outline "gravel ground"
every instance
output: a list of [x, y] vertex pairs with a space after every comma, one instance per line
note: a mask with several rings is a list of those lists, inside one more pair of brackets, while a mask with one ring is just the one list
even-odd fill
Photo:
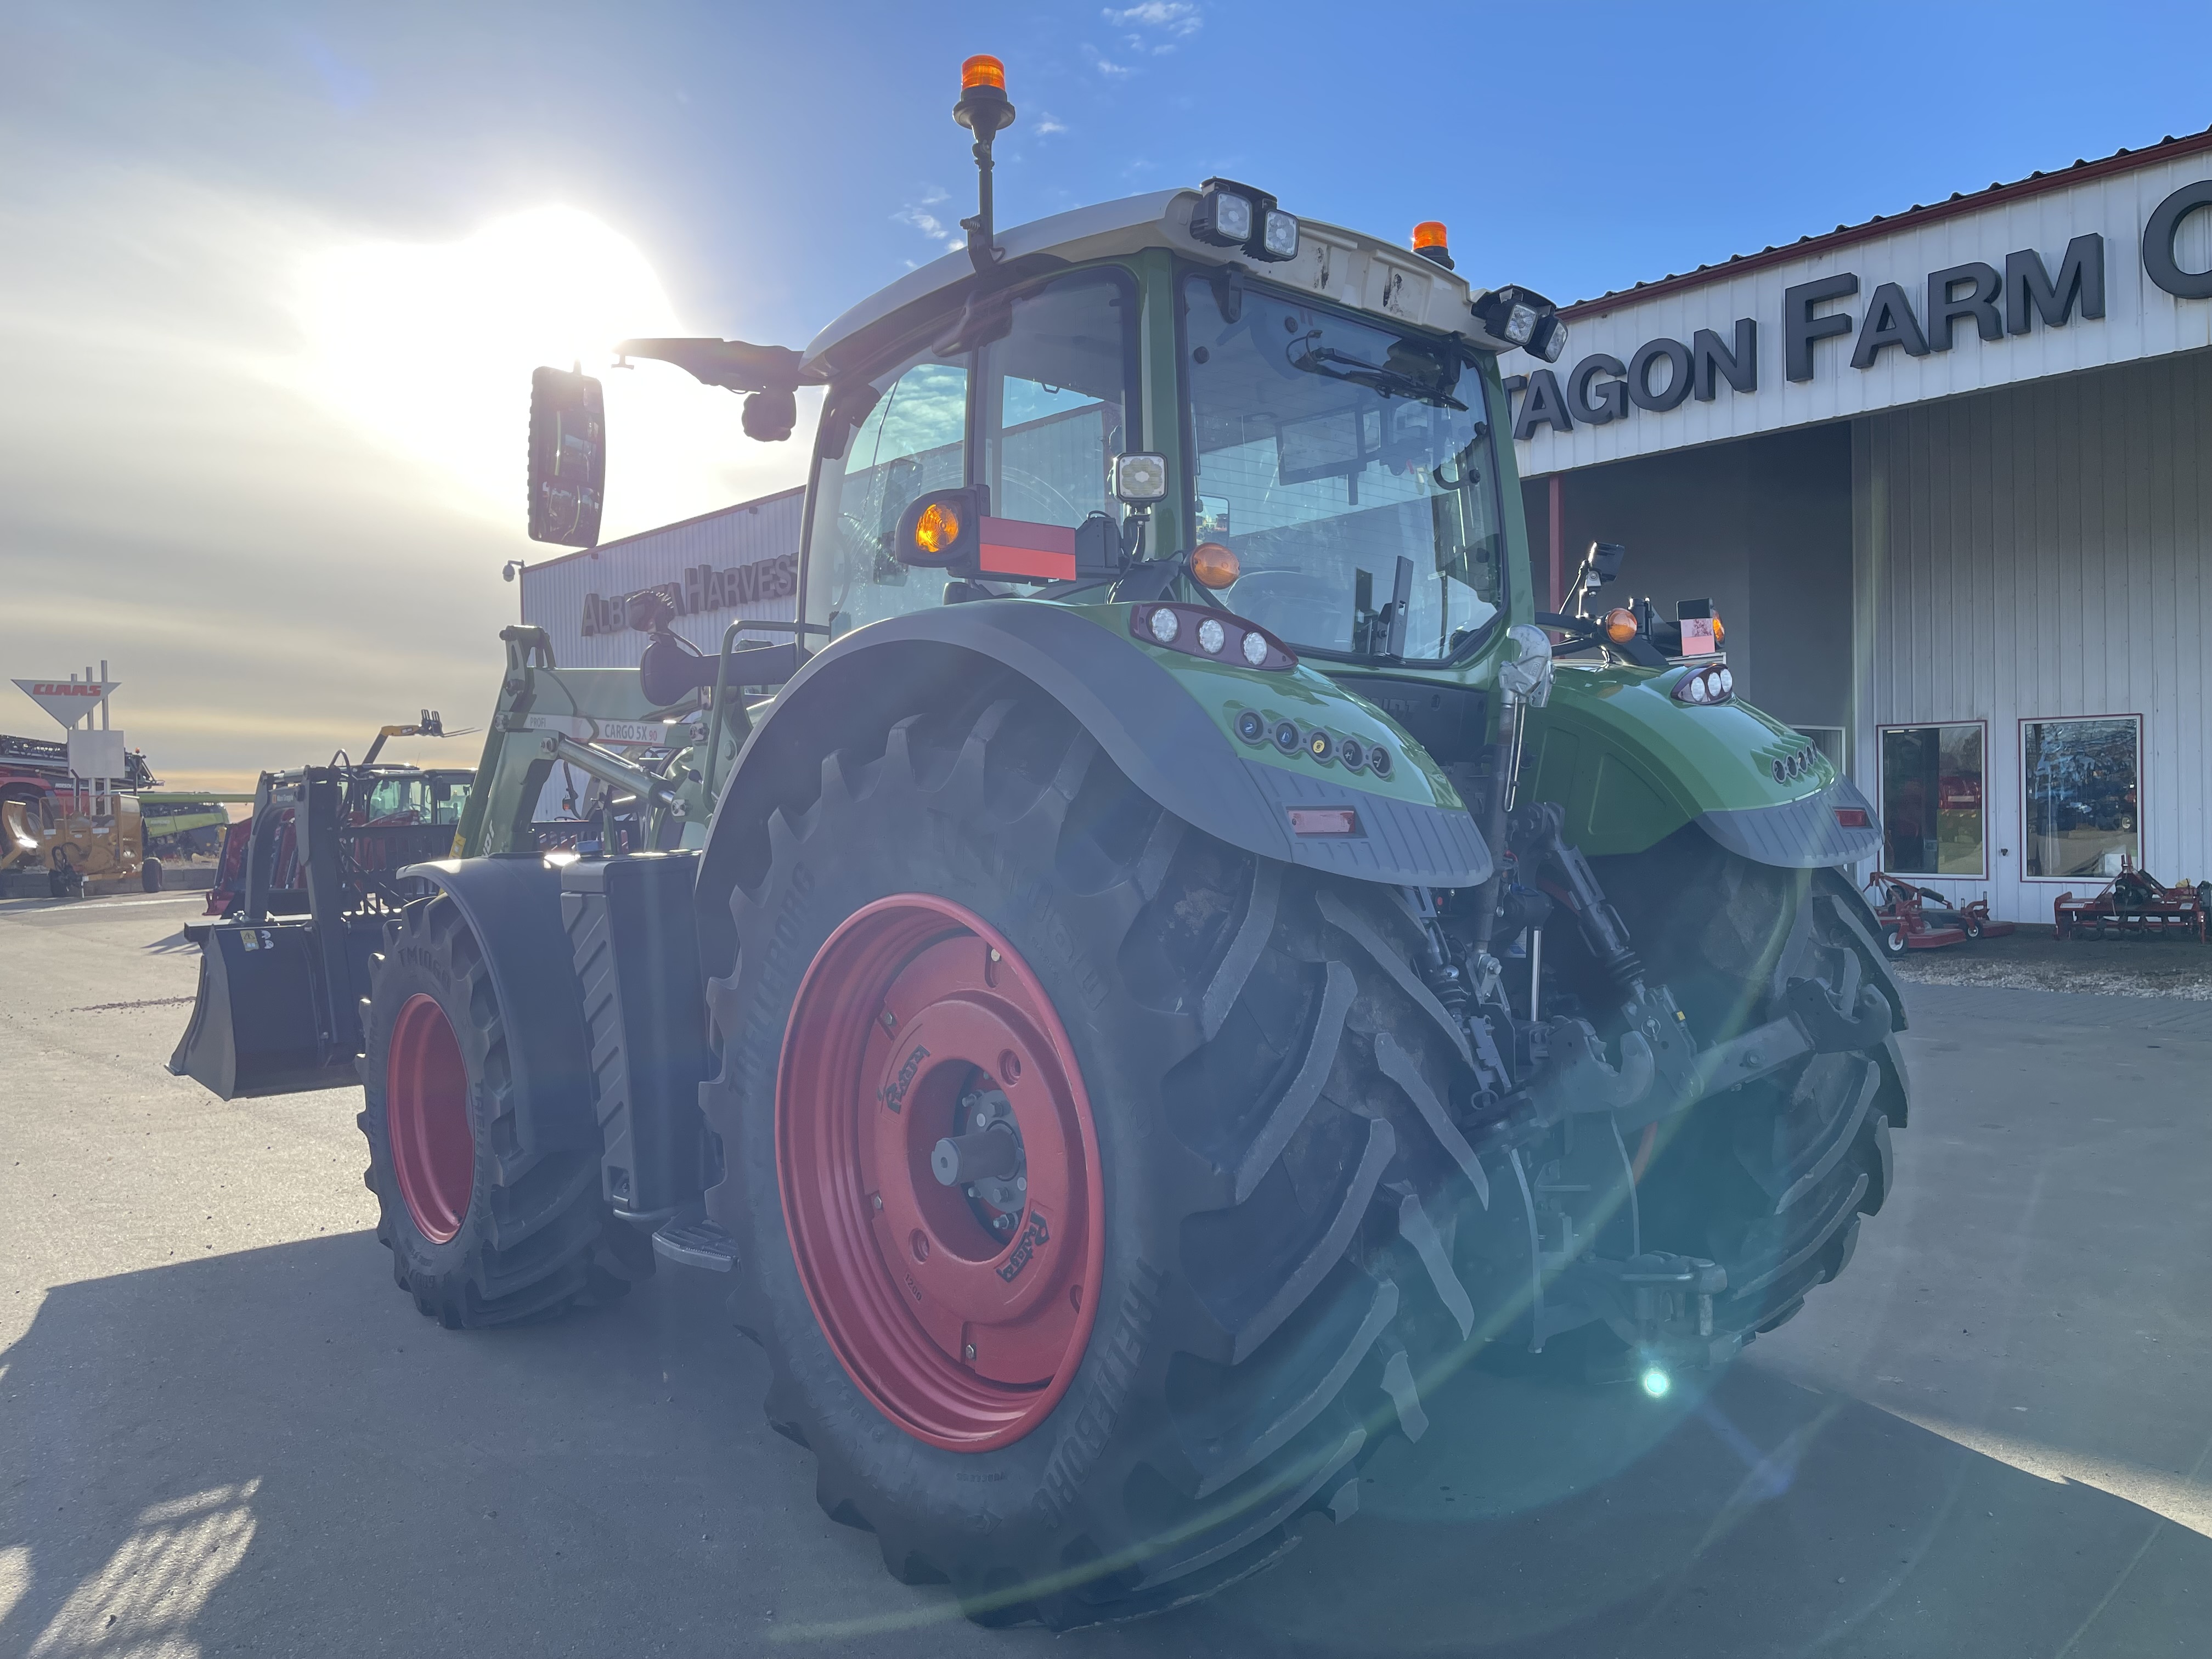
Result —
[[1928, 951], [1910, 951], [1895, 967], [1899, 977], [1926, 983], [2075, 992], [2106, 995], [2158, 996], [2212, 1001], [2212, 946], [2189, 941], [2152, 939], [2057, 940], [2050, 927], [2022, 927], [2013, 934]]

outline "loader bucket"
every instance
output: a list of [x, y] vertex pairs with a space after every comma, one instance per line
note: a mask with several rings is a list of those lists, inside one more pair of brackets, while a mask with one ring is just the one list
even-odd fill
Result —
[[313, 926], [307, 922], [217, 923], [190, 930], [201, 939], [202, 953], [198, 993], [188, 1028], [168, 1064], [172, 1074], [191, 1077], [225, 1100], [351, 1085], [359, 1080], [349, 1044], [335, 1056], [319, 1026], [314, 987], [320, 976]]

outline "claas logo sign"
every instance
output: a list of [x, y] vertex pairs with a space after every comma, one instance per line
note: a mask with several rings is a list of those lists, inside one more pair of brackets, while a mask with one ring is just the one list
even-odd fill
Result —
[[13, 683], [62, 726], [70, 727], [98, 707], [100, 700], [119, 688], [119, 683], [98, 680], [65, 680], [18, 678]]

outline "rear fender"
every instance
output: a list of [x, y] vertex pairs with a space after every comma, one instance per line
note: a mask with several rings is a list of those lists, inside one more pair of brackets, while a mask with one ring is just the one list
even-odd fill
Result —
[[[836, 641], [808, 660], [754, 729], [722, 791], [700, 876], [700, 893], [716, 896], [757, 879], [768, 814], [781, 803], [813, 798], [823, 757], [944, 698], [960, 681], [1005, 672], [1068, 711], [1139, 792], [1205, 834], [1254, 854], [1358, 879], [1397, 885], [1471, 887], [1488, 878], [1492, 859], [1463, 805], [1431, 757], [1369, 702], [1310, 668], [1262, 672], [1165, 650], [1131, 636], [1129, 605], [1073, 606], [1027, 600], [988, 600], [913, 613], [869, 625]], [[1237, 738], [1234, 721], [1244, 710], [1391, 749], [1395, 764], [1388, 781]], [[735, 953], [729, 919], [710, 901], [700, 908], [702, 952], [710, 972], [723, 971]], [[1291, 813], [1331, 808], [1352, 810], [1351, 834], [1296, 833]]]

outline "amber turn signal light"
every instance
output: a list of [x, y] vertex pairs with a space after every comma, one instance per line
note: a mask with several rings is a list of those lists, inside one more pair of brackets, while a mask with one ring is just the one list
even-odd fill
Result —
[[1632, 611], [1624, 607], [1617, 607], [1609, 611], [1603, 620], [1602, 629], [1607, 640], [1616, 645], [1625, 645], [1635, 637], [1639, 631], [1637, 618]]
[[1714, 644], [1717, 649], [1725, 643], [1725, 628], [1720, 615], [1716, 611], [1711, 618], [1712, 623]]
[[1199, 544], [1193, 551], [1190, 560], [1190, 572], [1195, 580], [1208, 589], [1217, 591], [1227, 588], [1236, 581], [1241, 574], [1241, 559], [1233, 550], [1220, 543], [1206, 542]]
[[948, 551], [959, 538], [962, 527], [958, 514], [947, 504], [940, 501], [929, 503], [917, 518], [913, 532], [913, 543], [917, 550], [931, 555], [940, 555]]

